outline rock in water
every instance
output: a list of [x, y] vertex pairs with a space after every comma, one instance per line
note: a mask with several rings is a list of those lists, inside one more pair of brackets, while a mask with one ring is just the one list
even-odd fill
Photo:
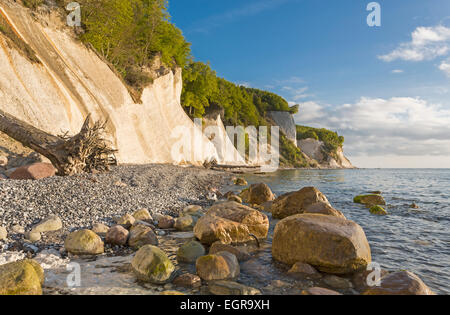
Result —
[[306, 215], [307, 213], [314, 214], [320, 214], [333, 216], [341, 218], [346, 219], [346, 218], [343, 213], [335, 209], [330, 205], [327, 203], [323, 202], [319, 202], [306, 207], [306, 208], [304, 212]]
[[105, 241], [109, 244], [122, 246], [126, 244], [128, 239], [129, 232], [124, 227], [120, 225], [116, 225], [116, 226], [111, 227], [106, 234]]
[[32, 228], [32, 232], [44, 233], [46, 232], [57, 231], [61, 229], [62, 229], [62, 223], [61, 219], [57, 216], [55, 215], [51, 215], [43, 220]]
[[54, 176], [56, 174], [56, 170], [52, 164], [47, 163], [43, 163], [36, 163], [29, 165], [20, 167], [10, 174], [9, 178], [17, 180], [37, 180], [45, 178]]
[[205, 249], [202, 244], [196, 241], [191, 241], [184, 244], [178, 249], [177, 254], [177, 261], [183, 263], [192, 263], [196, 262], [197, 259], [202, 256], [205, 255]]
[[157, 247], [151, 245], [147, 245], [140, 248], [133, 259], [131, 264], [134, 272], [139, 280], [153, 283], [157, 284], [161, 284], [165, 283], [170, 280], [172, 274], [175, 269], [174, 265], [172, 263], [167, 256], [162, 250]]
[[247, 186], [248, 184], [246, 180], [242, 178], [237, 178], [234, 180], [234, 184], [238, 186]]
[[383, 216], [388, 215], [388, 213], [383, 207], [379, 206], [373, 206], [370, 208], [370, 212], [371, 214]]
[[249, 253], [243, 249], [233, 246], [229, 244], [224, 244], [220, 242], [216, 242], [211, 245], [209, 252], [209, 254], [215, 254], [222, 251], [230, 252], [231, 253], [237, 257], [238, 261], [246, 261], [250, 259], [251, 257]]
[[314, 214], [304, 214], [291, 216], [280, 221], [276, 226], [273, 239], [272, 250], [273, 257], [277, 260], [293, 266], [296, 262], [308, 263], [323, 272], [339, 274], [351, 273], [366, 268], [367, 264], [371, 262], [371, 251], [363, 229], [356, 223], [337, 217]]
[[70, 233], [67, 237], [64, 244], [66, 251], [72, 254], [77, 255], [98, 255], [104, 253], [104, 245], [100, 237], [92, 231], [86, 229]]
[[240, 272], [239, 264], [237, 258], [232, 254], [228, 252], [219, 252], [219, 253], [212, 255], [203, 256], [197, 259], [196, 263], [196, 267], [197, 273], [201, 279], [208, 281], [215, 280], [222, 280], [233, 279], [239, 276]]
[[277, 198], [273, 203], [271, 207], [271, 211], [274, 218], [279, 219], [283, 219], [292, 215], [301, 214], [305, 212], [308, 207], [314, 204], [319, 203], [324, 203], [331, 206], [328, 201], [325, 195], [323, 194], [317, 189], [313, 187], [306, 187], [296, 192], [293, 192], [285, 194]]
[[191, 274], [187, 273], [189, 274], [185, 274], [181, 275], [174, 279], [173, 284], [180, 287], [195, 288], [200, 287], [201, 285], [201, 279], [199, 276]]
[[157, 237], [153, 230], [151, 228], [144, 225], [139, 224], [134, 226], [133, 226], [130, 231], [128, 242], [129, 246], [133, 248], [138, 249], [146, 245], [152, 245], [157, 246], [159, 242]]
[[435, 295], [435, 293], [416, 275], [408, 271], [400, 271], [398, 272], [391, 273], [381, 278], [381, 285], [370, 288], [363, 293], [365, 295]]
[[288, 272], [290, 274], [297, 274], [310, 278], [320, 278], [322, 277], [320, 273], [313, 267], [311, 265], [300, 262], [296, 262]]
[[384, 199], [381, 195], [375, 194], [371, 194], [367, 195], [360, 195], [355, 197], [354, 199], [354, 203], [357, 203], [366, 205], [370, 206], [381, 205], [386, 205], [386, 203]]
[[41, 266], [35, 260], [24, 260], [22, 261], [12, 262], [0, 266], [0, 295], [42, 295], [42, 286], [44, 282], [44, 272]]
[[220, 281], [216, 281], [209, 283], [208, 287], [210, 292], [215, 295], [229, 295], [227, 296], [234, 295], [260, 295], [261, 291], [255, 288], [249, 287], [239, 283], [231, 281], [222, 280]]
[[250, 186], [248, 192], [247, 198], [245, 201], [250, 204], [262, 205], [262, 204], [266, 202], [275, 200], [275, 196], [272, 192], [268, 185], [267, 185], [263, 183], [258, 183], [260, 184], [255, 184]]
[[206, 214], [198, 220], [194, 228], [194, 234], [203, 244], [211, 244], [216, 241], [220, 241], [225, 244], [246, 242], [254, 240], [251, 234], [260, 239], [266, 238], [268, 233], [269, 225], [268, 217], [264, 214], [256, 210], [241, 204], [234, 202], [224, 202], [212, 206]]

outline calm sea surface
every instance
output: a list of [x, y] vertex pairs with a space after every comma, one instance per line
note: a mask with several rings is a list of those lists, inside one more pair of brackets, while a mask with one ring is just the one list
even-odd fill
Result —
[[[245, 175], [246, 179], [251, 183], [264, 182], [268, 184], [277, 195], [298, 190], [306, 186], [315, 186], [324, 193], [335, 208], [342, 211], [348, 219], [355, 221], [363, 227], [371, 246], [373, 261], [379, 263], [384, 269], [392, 270], [407, 269], [419, 275], [426, 284], [439, 294], [450, 294], [450, 169], [361, 169], [359, 170], [290, 170], [264, 175]], [[353, 196], [374, 190], [382, 191], [388, 205], [386, 209], [391, 215], [383, 217], [371, 215], [365, 207], [353, 203]], [[410, 209], [411, 203], [416, 203], [421, 209]]]

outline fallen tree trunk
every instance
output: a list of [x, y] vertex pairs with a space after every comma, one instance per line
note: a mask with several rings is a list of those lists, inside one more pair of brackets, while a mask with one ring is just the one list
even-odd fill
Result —
[[111, 148], [109, 141], [102, 137], [106, 123], [97, 122], [91, 124], [90, 114], [86, 119], [79, 133], [73, 137], [66, 134], [59, 136], [52, 135], [16, 118], [0, 109], [0, 131], [19, 142], [25, 146], [48, 158], [58, 171], [58, 175], [64, 176], [73, 175], [84, 172], [101, 171], [105, 171], [109, 170], [111, 165], [116, 165], [117, 161], [114, 155], [117, 151]]

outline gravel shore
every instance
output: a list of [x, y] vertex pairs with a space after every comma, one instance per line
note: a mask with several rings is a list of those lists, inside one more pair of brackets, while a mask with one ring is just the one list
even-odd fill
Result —
[[181, 167], [170, 165], [148, 165], [142, 166], [128, 165], [113, 168], [110, 172], [102, 174], [87, 174], [70, 177], [54, 177], [36, 181], [20, 181], [6, 180], [0, 181], [0, 226], [6, 227], [10, 235], [15, 235], [11, 228], [15, 225], [22, 226], [27, 231], [35, 224], [49, 215], [56, 215], [60, 217], [63, 223], [63, 230], [59, 232], [61, 236], [74, 229], [89, 228], [96, 222], [112, 224], [114, 219], [127, 213], [131, 213], [142, 208], [146, 208], [152, 213], [168, 214], [174, 216], [187, 205], [194, 204], [208, 207], [211, 203], [206, 197], [211, 189], [218, 188], [227, 182], [229, 176], [225, 173], [193, 167]]

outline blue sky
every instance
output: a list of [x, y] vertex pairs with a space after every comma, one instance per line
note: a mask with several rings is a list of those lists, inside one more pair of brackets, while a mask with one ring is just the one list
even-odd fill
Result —
[[237, 83], [276, 92], [291, 102], [301, 104], [301, 111], [295, 118], [298, 123], [319, 127], [328, 127], [346, 136], [345, 152], [361, 167], [427, 167], [432, 159], [434, 167], [450, 167], [450, 0], [393, 0], [377, 1], [381, 6], [381, 27], [368, 27], [366, 20], [369, 13], [366, 8], [370, 0], [171, 0], [169, 9], [173, 20], [192, 44], [193, 54], [198, 61], [209, 61], [220, 76]]

